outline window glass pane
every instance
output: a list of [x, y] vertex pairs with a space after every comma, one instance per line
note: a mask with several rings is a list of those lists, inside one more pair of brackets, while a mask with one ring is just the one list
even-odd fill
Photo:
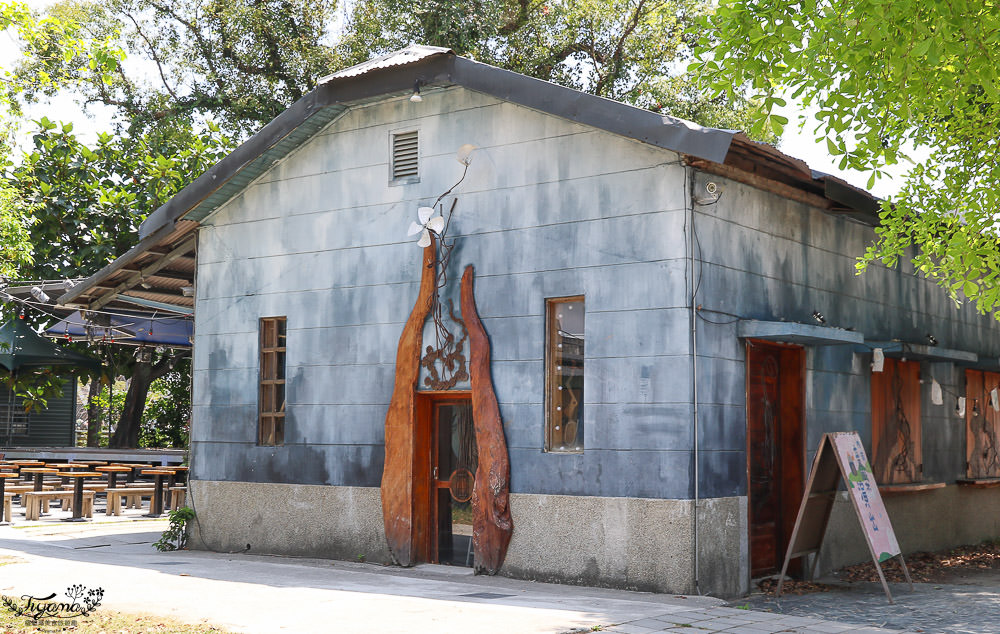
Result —
[[261, 399], [260, 408], [262, 413], [271, 413], [275, 411], [274, 406], [274, 384], [265, 384], [261, 386]]
[[276, 365], [274, 373], [274, 378], [283, 380], [285, 377], [285, 352], [275, 352]]
[[263, 352], [262, 356], [261, 379], [267, 380], [276, 378], [277, 372], [276, 365], [277, 357], [277, 353], [271, 352]]
[[284, 436], [284, 416], [278, 416], [273, 419], [274, 430], [273, 434], [274, 442], [273, 444], [278, 445], [283, 444]]
[[548, 403], [547, 434], [549, 451], [582, 451], [584, 447], [584, 340], [585, 306], [582, 297], [563, 300], [550, 300], [548, 304], [548, 342], [547, 375]]
[[272, 417], [268, 416], [262, 416], [260, 420], [260, 444], [265, 445], [272, 445], [274, 437], [273, 430], [274, 432], [274, 422]]

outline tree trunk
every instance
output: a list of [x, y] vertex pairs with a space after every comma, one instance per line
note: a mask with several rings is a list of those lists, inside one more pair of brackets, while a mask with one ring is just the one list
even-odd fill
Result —
[[147, 395], [152, 382], [166, 374], [174, 368], [181, 357], [177, 355], [168, 357], [164, 356], [154, 365], [148, 362], [136, 362], [133, 369], [119, 422], [109, 443], [109, 447], [116, 448], [138, 448], [142, 417], [145, 408]]
[[87, 405], [87, 436], [86, 447], [100, 447], [101, 409], [97, 401], [100, 394], [102, 385], [100, 379], [96, 378], [92, 378], [89, 385]]

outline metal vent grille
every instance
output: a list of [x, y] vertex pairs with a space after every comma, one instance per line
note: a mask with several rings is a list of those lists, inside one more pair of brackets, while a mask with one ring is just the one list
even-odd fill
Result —
[[418, 135], [417, 131], [403, 133], [393, 134], [392, 139], [392, 180], [418, 178]]

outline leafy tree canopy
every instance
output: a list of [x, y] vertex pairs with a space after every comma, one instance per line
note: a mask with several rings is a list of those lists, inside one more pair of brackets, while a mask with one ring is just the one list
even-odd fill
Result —
[[788, 121], [772, 112], [787, 94], [816, 109], [815, 133], [842, 165], [870, 173], [869, 187], [888, 165], [900, 163], [908, 146], [926, 148], [931, 157], [910, 170], [899, 196], [884, 203], [875, 242], [858, 263], [861, 270], [877, 261], [894, 267], [903, 258], [910, 258], [918, 271], [944, 286], [956, 300], [973, 299], [983, 313], [1000, 308], [1000, 251], [996, 211], [1000, 206], [1000, 146], [995, 139], [1000, 125], [1000, 9], [995, 0], [801, 0], [760, 3], [749, 0], [725, 0], [706, 20], [706, 33], [700, 44], [701, 62], [694, 64], [715, 90], [728, 95], [749, 94], [764, 106], [754, 125], [778, 133]]
[[[30, 77], [40, 73], [72, 79], [86, 102], [114, 106], [128, 128], [152, 132], [181, 119], [185, 127], [211, 117], [236, 138], [244, 139], [314, 87], [318, 77], [415, 42], [444, 46], [481, 61], [646, 108], [696, 120], [706, 125], [746, 128], [754, 106], [738, 94], [709, 98], [682, 72], [695, 38], [692, 23], [708, 6], [703, 0], [568, 0], [560, 3], [531, 0], [357, 0], [348, 5], [345, 19], [338, 19], [336, 0], [110, 0], [103, 2], [76, 0], [54, 5], [49, 14], [76, 27], [86, 40], [127, 51], [127, 60], [98, 75], [89, 71], [81, 47], [58, 47], [47, 41], [24, 40], [26, 58], [16, 75]], [[766, 131], [762, 137], [773, 142], [777, 137]], [[28, 95], [47, 92], [43, 86]]]

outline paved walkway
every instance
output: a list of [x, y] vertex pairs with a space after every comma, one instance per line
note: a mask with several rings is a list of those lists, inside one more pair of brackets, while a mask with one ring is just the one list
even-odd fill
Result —
[[889, 604], [879, 583], [841, 583], [832, 579], [820, 580], [835, 585], [832, 591], [795, 596], [785, 595], [779, 600], [763, 595], [753, 595], [745, 604], [756, 610], [768, 610], [789, 616], [830, 618], [846, 623], [878, 625], [882, 627], [948, 634], [992, 634], [1000, 631], [1000, 585], [996, 573], [987, 573], [962, 584], [944, 584], [916, 583], [912, 592], [907, 584], [889, 584], [895, 603]]
[[847, 625], [811, 618], [723, 607], [723, 602], [714, 598], [673, 596], [529, 582], [471, 575], [471, 569], [442, 566], [420, 566], [408, 569], [350, 562], [187, 551], [160, 554], [150, 546], [167, 524], [161, 520], [95, 522], [82, 524], [45, 523], [0, 527], [0, 595], [61, 593], [70, 584], [104, 588], [104, 608], [169, 616], [193, 623], [208, 622], [240, 632], [436, 633], [552, 633], [598, 631], [637, 634], [656, 632], [722, 632], [758, 634], [772, 632], [886, 632], [876, 628]]

